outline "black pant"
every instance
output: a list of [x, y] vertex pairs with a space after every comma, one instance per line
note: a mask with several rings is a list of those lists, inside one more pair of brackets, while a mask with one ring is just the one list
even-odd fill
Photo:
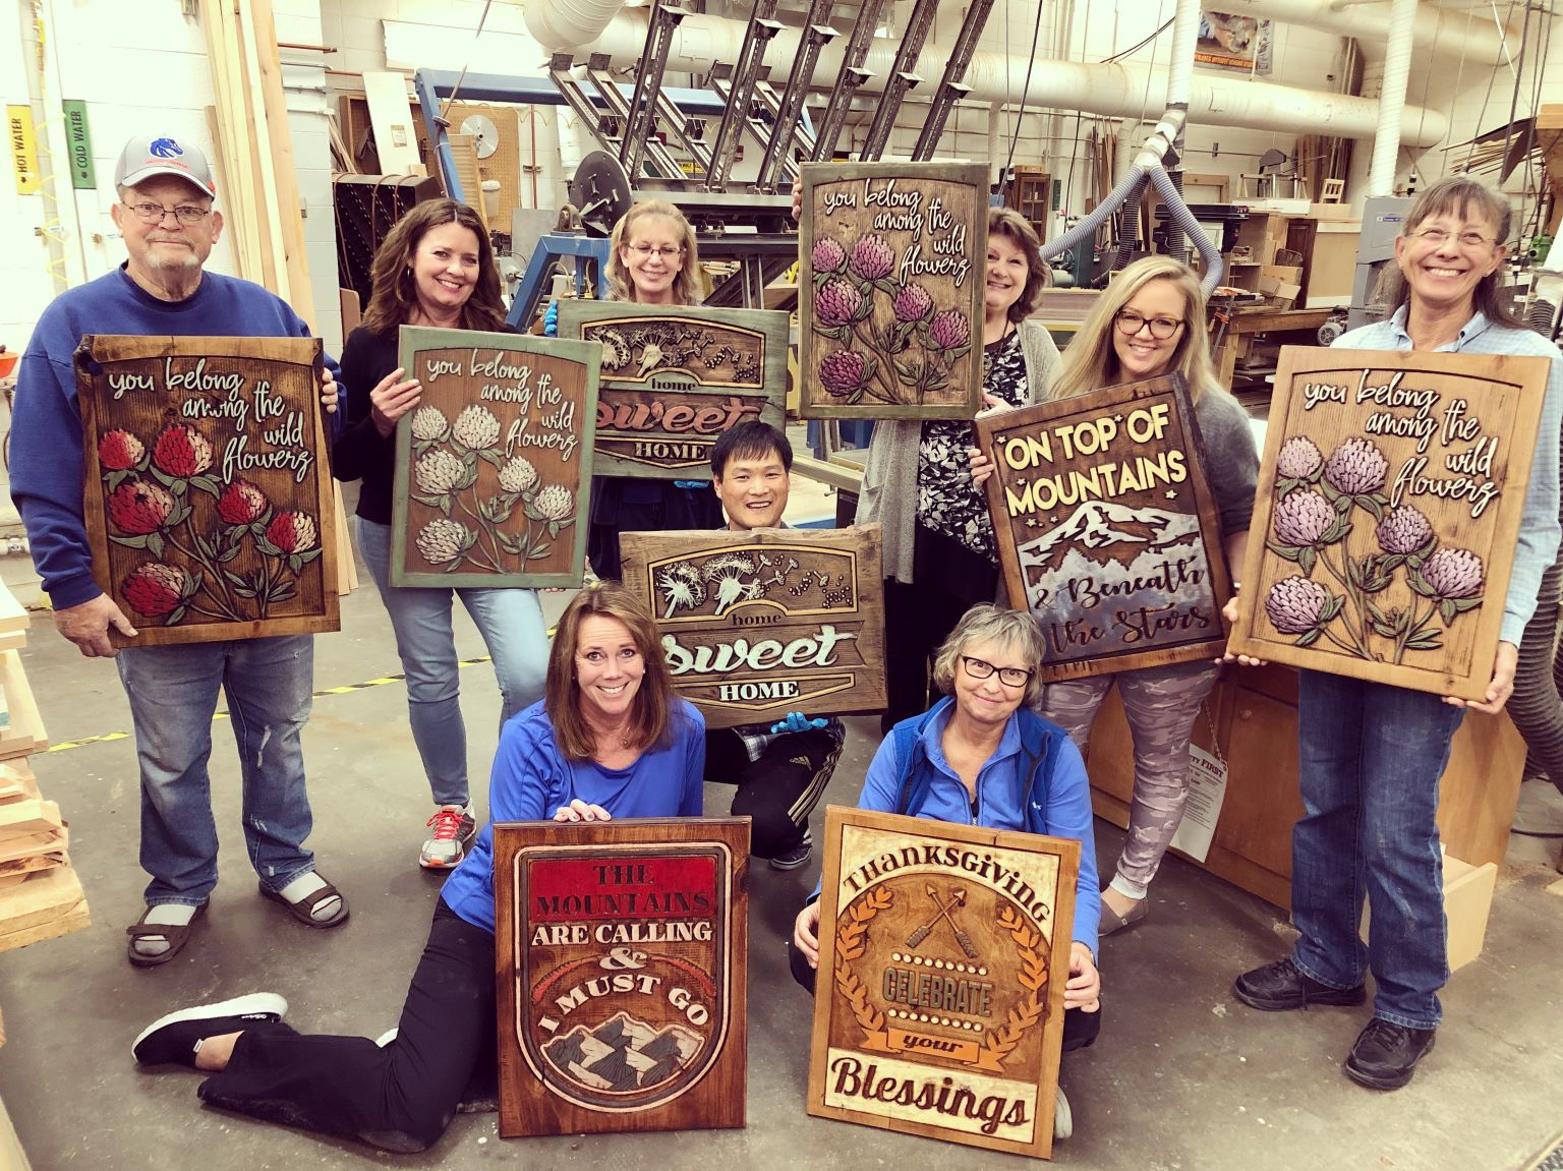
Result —
[[840, 742], [830, 731], [814, 729], [799, 733], [789, 733], [769, 743], [758, 761], [751, 761], [741, 737], [733, 729], [720, 729], [706, 732], [706, 781], [738, 785], [731, 809], [733, 816], [751, 816], [751, 852], [758, 857], [773, 858], [786, 854], [801, 845], [809, 817], [823, 795], [840, 752]]
[[301, 1035], [282, 1023], [245, 1031], [236, 1042], [228, 1068], [205, 1079], [197, 1092], [206, 1103], [268, 1120], [353, 1138], [395, 1151], [425, 1150], [444, 1133], [473, 1077], [492, 1080], [497, 1069], [494, 935], [461, 919], [442, 900], [437, 903], [427, 943], [408, 990], [396, 1039], [383, 1048], [364, 1037]]
[[916, 530], [912, 584], [886, 579], [885, 588], [887, 707], [880, 724], [885, 734], [899, 721], [926, 711], [936, 690], [932, 683], [932, 661], [938, 649], [972, 604], [994, 601], [998, 580], [998, 568], [960, 543], [919, 525]]
[[[1062, 1051], [1066, 1052], [1088, 1047], [1094, 1043], [1100, 1031], [1102, 1011], [1087, 1013], [1077, 1009], [1068, 1009], [1065, 1013]], [[801, 951], [789, 939], [787, 943], [790, 969], [796, 982], [814, 996], [817, 971], [811, 967]]]
[[719, 500], [709, 485], [699, 488], [679, 488], [675, 482], [612, 476], [597, 476], [593, 478], [587, 552], [594, 571], [601, 579], [618, 580], [621, 576], [620, 532], [632, 531], [706, 530], [723, 528], [727, 524]]

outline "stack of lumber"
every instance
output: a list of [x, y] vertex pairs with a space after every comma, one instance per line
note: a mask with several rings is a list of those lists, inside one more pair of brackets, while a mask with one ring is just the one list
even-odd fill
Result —
[[[226, 225], [235, 235], [239, 275], [274, 291], [314, 328], [316, 319], [305, 245], [302, 203], [299, 192], [271, 0], [201, 0], [200, 11], [211, 64], [215, 105], [206, 110]], [[338, 539], [338, 593], [346, 594], [356, 587], [357, 577], [339, 485], [334, 491]]]
[[25, 643], [28, 615], [0, 584], [0, 681], [10, 720], [0, 731], [0, 952], [83, 929], [90, 921], [81, 885], [68, 857], [69, 833], [57, 803], [43, 798], [27, 757], [47, 747], [47, 738], [20, 660], [19, 649]]

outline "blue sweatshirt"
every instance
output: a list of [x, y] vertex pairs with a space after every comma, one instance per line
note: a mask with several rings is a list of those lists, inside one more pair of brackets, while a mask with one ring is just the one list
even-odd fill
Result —
[[490, 784], [490, 821], [480, 832], [469, 855], [451, 874], [441, 893], [445, 904], [466, 922], [493, 933], [495, 929], [495, 899], [493, 883], [493, 821], [534, 821], [551, 819], [556, 810], [576, 798], [605, 807], [614, 818], [697, 817], [703, 813], [703, 779], [705, 759], [704, 719], [688, 701], [676, 700], [664, 744], [648, 750], [626, 769], [607, 769], [593, 761], [566, 760], [558, 746], [542, 700], [515, 715], [504, 725], [493, 766]]
[[163, 302], [137, 286], [122, 267], [62, 294], [49, 305], [37, 323], [20, 364], [11, 432], [10, 488], [28, 535], [33, 559], [56, 610], [90, 601], [102, 592], [93, 577], [91, 553], [83, 517], [83, 431], [78, 409], [73, 355], [85, 334], [250, 337], [312, 337], [314, 332], [281, 298], [252, 282], [205, 271], [194, 295], [183, 302]]
[[[954, 700], [946, 696], [927, 713], [899, 723], [881, 743], [869, 767], [859, 801], [860, 808], [991, 828], [1025, 831], [1078, 840], [1082, 847], [1076, 885], [1072, 939], [1096, 953], [1100, 910], [1091, 803], [1087, 775], [1081, 754], [1063, 730], [1024, 707], [1010, 717], [997, 749], [977, 774], [975, 810], [961, 779], [943, 756], [941, 737], [952, 713]], [[1023, 764], [1034, 763], [1035, 778], [1021, 775]], [[911, 746], [911, 760], [902, 759], [898, 744]]]

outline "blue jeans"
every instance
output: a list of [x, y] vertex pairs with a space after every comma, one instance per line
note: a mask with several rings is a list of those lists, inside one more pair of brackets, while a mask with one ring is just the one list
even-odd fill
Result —
[[458, 595], [482, 636], [493, 661], [502, 698], [500, 724], [543, 697], [549, 647], [541, 610], [535, 591], [525, 589], [392, 587], [389, 576], [391, 528], [357, 517], [360, 550], [391, 619], [406, 680], [411, 728], [436, 805], [466, 805], [469, 800], [466, 735], [459, 700], [459, 667], [452, 627], [452, 599]]
[[[1304, 670], [1299, 685], [1300, 783], [1305, 812], [1293, 833], [1292, 917], [1301, 935], [1293, 955], [1297, 967], [1316, 980], [1336, 988], [1356, 987], [1370, 969], [1375, 979], [1374, 1015], [1407, 1028], [1435, 1028], [1442, 1014], [1437, 994], [1448, 978], [1439, 835], [1435, 819], [1439, 782], [1464, 710], [1445, 704], [1435, 695]], [[1371, 908], [1370, 939], [1365, 948], [1359, 930], [1365, 895]]]
[[218, 837], [211, 806], [208, 764], [212, 746], [212, 722], [220, 690], [226, 694], [242, 774], [242, 823], [249, 858], [266, 889], [277, 890], [314, 867], [313, 854], [302, 845], [312, 828], [300, 739], [312, 703], [313, 637], [304, 635], [179, 645], [124, 648], [115, 659], [133, 714], [141, 784], [141, 866], [152, 878], [145, 892], [146, 904], [202, 905], [217, 882]]

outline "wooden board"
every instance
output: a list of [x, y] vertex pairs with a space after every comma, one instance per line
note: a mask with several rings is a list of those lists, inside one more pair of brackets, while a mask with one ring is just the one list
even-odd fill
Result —
[[1545, 358], [1285, 347], [1281, 350], [1236, 623], [1230, 649], [1263, 659], [1439, 694], [1481, 700], [1490, 680], [1549, 367]]
[[807, 1107], [814, 1115], [1016, 1154], [1050, 1157], [1080, 842], [832, 806], [827, 808], [820, 922], [821, 962], [816, 990]]
[[0, 689], [4, 694], [10, 720], [0, 734], [0, 760], [19, 758], [42, 750], [48, 746], [47, 734], [36, 701], [22, 665], [19, 652], [15, 650], [0, 651]]
[[666, 657], [678, 693], [701, 709], [709, 728], [773, 721], [796, 709], [815, 715], [883, 710], [886, 702], [881, 526], [868, 525], [839, 530], [709, 530], [621, 534], [622, 580], [656, 615]]
[[1226, 641], [1221, 609], [1231, 591], [1215, 502], [1205, 478], [1203, 447], [1186, 384], [1175, 374], [980, 418], [976, 424], [977, 444], [995, 460], [995, 471], [985, 486], [1010, 605], [1034, 612], [1048, 647], [1041, 677], [1055, 681], [1215, 657]]
[[366, 71], [362, 76], [381, 174], [426, 174], [419, 147], [405, 75], [396, 72]]
[[27, 875], [21, 883], [0, 890], [0, 952], [61, 935], [88, 925], [86, 901], [79, 879], [71, 866], [65, 865]]
[[133, 640], [110, 632], [117, 645], [153, 645], [287, 635], [339, 630], [335, 488], [329, 466], [329, 440], [319, 402], [321, 343], [318, 339], [87, 336], [76, 353], [78, 394], [84, 421], [85, 514], [97, 582], [140, 630]]
[[601, 346], [521, 335], [402, 326], [399, 364], [422, 383], [421, 406], [398, 421], [393, 506], [391, 577], [394, 586], [479, 587], [579, 586], [583, 578]]
[[744, 1126], [746, 1104], [747, 875], [750, 819], [742, 818], [624, 820], [593, 824], [496, 823], [494, 833], [501, 1136], [505, 1137]]
[[789, 319], [786, 313], [760, 310], [632, 306], [622, 303], [568, 299], [560, 302], [559, 335], [599, 343], [603, 352], [597, 411], [594, 468], [598, 474], [667, 479], [706, 478], [710, 473], [711, 450], [722, 433], [742, 422], [760, 420], [784, 430]]
[[799, 409], [804, 418], [972, 419], [980, 406], [982, 350], [977, 332], [982, 318], [986, 245], [987, 167], [978, 163], [895, 163], [803, 164], [799, 296], [801, 395]]

